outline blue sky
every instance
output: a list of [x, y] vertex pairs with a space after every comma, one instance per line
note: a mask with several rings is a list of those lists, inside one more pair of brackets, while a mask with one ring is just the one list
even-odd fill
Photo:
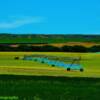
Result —
[[0, 33], [35, 33], [39, 34], [43, 33], [48, 34], [100, 34], [100, 0], [0, 0]]

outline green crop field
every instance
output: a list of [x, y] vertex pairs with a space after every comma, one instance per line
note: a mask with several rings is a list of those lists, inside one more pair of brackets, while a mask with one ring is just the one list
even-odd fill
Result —
[[[74, 77], [70, 78], [66, 77], [61, 77], [39, 76], [19, 76], [5, 75], [1, 75], [0, 78], [0, 98], [3, 98], [1, 100], [99, 100], [100, 98], [100, 78], [78, 78]], [[9, 99], [4, 99], [6, 98], [11, 98]]]
[[58, 34], [59, 35], [55, 34], [51, 35], [45, 34], [47, 35], [43, 34], [38, 35], [36, 34], [21, 34], [23, 35], [19, 34], [0, 34], [0, 41], [1, 45], [3, 43], [59, 43], [74, 42], [89, 42], [100, 43], [100, 35], [73, 35], [75, 34], [69, 35], [71, 34], [66, 35]]
[[[99, 53], [95, 54], [97, 53], [64, 53], [60, 52], [62, 53], [54, 52], [55, 53], [51, 52], [42, 52], [44, 53], [38, 52], [32, 52], [34, 53], [30, 52], [0, 52], [0, 74], [6, 74], [23, 75], [38, 75], [55, 76], [66, 76], [83, 77], [100, 77], [100, 55]], [[51, 65], [43, 64], [38, 62], [32, 61], [28, 61], [22, 60], [23, 56], [26, 55], [30, 55], [32, 54], [40, 54], [57, 56], [62, 57], [62, 56], [65, 57], [77, 57], [81, 56], [82, 58], [81, 65], [83, 66], [84, 70], [84, 72], [76, 71], [67, 72], [67, 70], [63, 68], [53, 67], [49, 66]], [[16, 60], [13, 58], [17, 56], [21, 58], [18, 60]]]
[[[98, 53], [74, 53], [54, 52], [0, 52], [0, 100], [52, 100], [50, 99], [55, 100], [99, 100], [100, 98], [100, 94], [99, 96], [100, 90], [100, 54]], [[30, 55], [32, 54], [39, 54], [56, 56], [63, 57], [77, 57], [81, 56], [82, 58], [81, 65], [83, 66], [84, 70], [84, 72], [76, 71], [72, 71], [68, 72], [67, 70], [63, 68], [53, 67], [49, 65], [33, 61], [28, 61], [22, 60], [23, 56], [26, 55]], [[17, 56], [21, 59], [17, 60], [13, 59]]]

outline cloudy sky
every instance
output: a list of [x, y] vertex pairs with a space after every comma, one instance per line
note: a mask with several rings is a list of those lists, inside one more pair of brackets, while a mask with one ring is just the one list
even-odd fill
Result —
[[100, 0], [0, 0], [0, 33], [35, 33], [40, 34], [38, 33], [53, 34], [94, 34], [100, 34]]

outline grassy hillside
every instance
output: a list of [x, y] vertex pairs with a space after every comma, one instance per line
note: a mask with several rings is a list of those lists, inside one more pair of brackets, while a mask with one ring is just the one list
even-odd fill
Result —
[[100, 35], [58, 35], [52, 34], [54, 35], [49, 35], [39, 34], [41, 35], [33, 34], [22, 34], [24, 35], [20, 34], [19, 35], [17, 34], [0, 34], [0, 43], [59, 43], [74, 42], [90, 42], [94, 43], [92, 42], [96, 43], [100, 43]]

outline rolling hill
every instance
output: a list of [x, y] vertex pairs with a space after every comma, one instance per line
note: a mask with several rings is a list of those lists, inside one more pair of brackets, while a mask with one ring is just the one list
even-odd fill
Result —
[[44, 44], [57, 43], [61, 43], [76, 42], [81, 42], [96, 43], [100, 43], [100, 35], [79, 35], [75, 34], [77, 35], [71, 34], [72, 35], [68, 34], [67, 35], [59, 34], [50, 34], [52, 35], [48, 34], [6, 34], [2, 33], [1, 35], [0, 33], [0, 43], [12, 43], [10, 44], [15, 43], [31, 43], [35, 44], [33, 43], [40, 44]]

